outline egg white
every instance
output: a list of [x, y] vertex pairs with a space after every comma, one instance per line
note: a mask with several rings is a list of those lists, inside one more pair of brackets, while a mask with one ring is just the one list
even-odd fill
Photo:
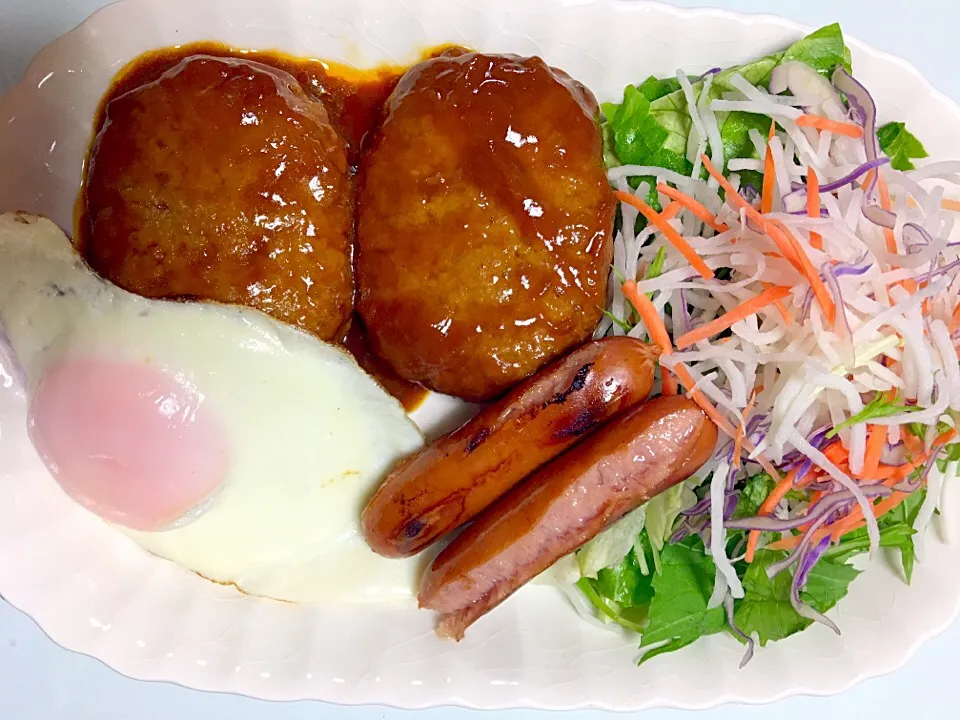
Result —
[[144, 548], [218, 582], [234, 584], [247, 593], [295, 602], [334, 601], [360, 602], [405, 598], [415, 594], [419, 562], [381, 558], [367, 547], [357, 527], [363, 504], [395, 462], [422, 446], [422, 436], [400, 406], [341, 349], [277, 322], [258, 311], [214, 304], [148, 300], [119, 289], [93, 273], [75, 251], [67, 237], [50, 220], [19, 214], [0, 214], [0, 318], [23, 371], [26, 393], [31, 393], [52, 363], [87, 355], [149, 364], [196, 386], [227, 432], [231, 455], [227, 477], [214, 498], [184, 525], [158, 533], [120, 529]]

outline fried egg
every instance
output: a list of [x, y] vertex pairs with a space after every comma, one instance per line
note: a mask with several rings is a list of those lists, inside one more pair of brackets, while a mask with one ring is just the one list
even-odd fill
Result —
[[416, 590], [417, 562], [382, 559], [367, 547], [357, 525], [365, 501], [396, 461], [422, 447], [422, 436], [400, 406], [339, 347], [323, 343], [256, 310], [206, 303], [148, 300], [119, 289], [92, 273], [64, 234], [48, 219], [20, 214], [0, 215], [0, 319], [19, 366], [11, 375], [20, 376], [27, 396], [30, 437], [53, 478], [73, 500], [118, 528], [150, 552], [176, 562], [212, 580], [234, 584], [246, 593], [290, 601], [371, 601], [410, 597]]

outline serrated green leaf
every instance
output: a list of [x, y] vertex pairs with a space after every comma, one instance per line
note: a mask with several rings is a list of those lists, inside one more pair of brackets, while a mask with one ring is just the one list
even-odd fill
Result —
[[881, 150], [890, 158], [892, 168], [903, 171], [915, 169], [912, 159], [927, 158], [928, 154], [921, 142], [911, 133], [906, 128], [905, 123], [899, 122], [891, 122], [877, 129], [877, 135]]
[[691, 642], [702, 636], [722, 631], [726, 625], [722, 608], [707, 609], [707, 604], [712, 592], [715, 579], [715, 567], [713, 561], [706, 553], [699, 537], [691, 537], [680, 543], [665, 546], [661, 554], [661, 572], [653, 576], [654, 597], [650, 604], [648, 624], [643, 633], [641, 647], [666, 641]]
[[899, 397], [888, 398], [886, 393], [878, 392], [872, 400], [859, 412], [836, 426], [826, 434], [826, 438], [833, 438], [843, 429], [875, 419], [919, 410], [919, 406], [910, 406], [903, 404]]
[[798, 615], [790, 603], [790, 592], [791, 576], [789, 571], [782, 572], [772, 579], [767, 577], [766, 568], [771, 564], [783, 558], [785, 553], [761, 550], [756, 553], [743, 578], [744, 597], [736, 603], [735, 623], [747, 635], [757, 634], [761, 647], [768, 642], [782, 639], [802, 630], [810, 624], [809, 620]]
[[639, 666], [658, 656], [680, 650], [692, 644], [697, 638], [686, 639], [676, 638], [658, 647], [648, 650], [638, 659], [637, 664]]
[[808, 575], [806, 585], [801, 594], [801, 599], [821, 613], [825, 613], [836, 605], [847, 594], [850, 584], [861, 573], [853, 567], [847, 564], [821, 560], [813, 568]]
[[738, 503], [733, 518], [738, 519], [756, 516], [760, 507], [772, 491], [776, 484], [769, 474], [763, 472], [752, 476], [747, 479], [740, 493]]

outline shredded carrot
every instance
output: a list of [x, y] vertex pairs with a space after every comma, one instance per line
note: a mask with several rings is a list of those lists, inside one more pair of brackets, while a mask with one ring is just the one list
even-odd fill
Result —
[[[844, 535], [862, 525], [864, 516], [862, 507], [857, 502], [847, 515], [836, 521], [823, 529], [830, 528], [830, 531], [822, 534], [831, 534], [832, 541], [836, 542]], [[895, 475], [891, 475], [883, 480], [881, 484], [888, 487], [894, 485], [902, 479]]]
[[674, 200], [678, 204], [692, 212], [697, 218], [718, 232], [725, 232], [730, 229], [726, 224], [719, 222], [716, 217], [707, 208], [694, 198], [681, 192], [677, 189], [669, 186], [663, 183], [657, 184], [657, 190], [662, 194]]
[[874, 513], [876, 517], [880, 517], [899, 505], [910, 493], [905, 492], [895, 491], [889, 496], [874, 506]]
[[934, 446], [942, 446], [951, 442], [957, 435], [957, 431], [954, 427], [949, 429], [940, 434], [934, 441]]
[[[948, 210], [946, 211], [960, 212], [960, 201], [952, 199], [942, 199], [940, 205], [941, 209]], [[908, 207], [915, 208], [919, 207], [919, 206], [912, 196], [908, 196], [907, 202]], [[864, 182], [865, 185], [869, 183]]]
[[712, 279], [714, 274], [704, 261], [681, 235], [665, 220], [643, 200], [633, 195], [617, 190], [614, 195], [621, 201], [634, 207], [641, 212], [648, 221], [663, 233], [666, 238], [687, 260], [694, 269], [705, 279]]
[[680, 203], [674, 202], [670, 202], [663, 210], [660, 214], [662, 219], [667, 220], [673, 219], [675, 217], [684, 209]]
[[705, 168], [724, 190], [726, 194], [726, 198], [735, 208], [744, 210], [748, 218], [758, 225], [766, 232], [777, 246], [782, 256], [790, 262], [800, 272], [799, 259], [795, 256], [793, 248], [782, 234], [774, 235], [769, 232], [770, 224], [769, 219], [762, 215], [736, 191], [726, 178], [717, 169], [705, 154], [701, 156]]
[[[809, 165], [807, 175], [807, 216], [813, 218], [820, 218], [820, 207], [819, 184], [818, 177], [814, 168]], [[823, 250], [823, 245], [822, 236], [818, 233], [811, 230], [810, 235], [811, 246], [819, 250]]]
[[736, 431], [729, 422], [705, 396], [700, 390], [692, 390], [696, 383], [689, 371], [681, 362], [672, 367], [674, 373], [677, 377], [688, 389], [688, 395], [723, 432], [731, 439], [735, 439]]
[[[629, 280], [622, 285], [622, 292], [635, 308], [646, 328], [652, 340], [660, 347], [661, 355], [668, 355], [672, 350], [672, 344], [668, 333], [664, 324], [652, 302], [645, 293], [640, 292], [635, 281]], [[676, 382], [671, 373], [661, 366], [661, 386], [663, 395], [677, 395], [677, 390]]]
[[727, 200], [733, 203], [735, 207], [744, 209], [749, 217], [757, 223], [777, 245], [781, 253], [799, 272], [805, 276], [830, 326], [836, 321], [836, 308], [823, 282], [808, 257], [790, 231], [781, 223], [763, 216], [740, 196], [726, 178], [721, 174], [704, 153], [701, 158], [705, 168], [711, 176], [715, 178], [726, 193]]
[[[883, 175], [878, 172], [877, 185], [881, 207], [885, 210], [890, 211], [892, 206], [888, 187]], [[898, 254], [894, 231], [889, 228], [884, 228], [883, 232], [886, 244], [887, 251], [893, 254]]]
[[640, 292], [636, 282], [628, 279], [622, 286], [623, 295], [632, 303], [645, 325], [652, 340], [660, 347], [661, 353], [669, 353], [672, 349], [672, 344], [668, 333], [664, 324], [651, 300], [645, 294]]
[[677, 395], [679, 391], [676, 379], [672, 373], [661, 368], [661, 395]]
[[913, 453], [922, 453], [924, 449], [923, 445], [920, 439], [919, 439], [911, 433], [902, 433], [902, 441], [907, 450]]
[[952, 332], [959, 328], [960, 328], [960, 304], [958, 304], [954, 311], [952, 315], [949, 323], [949, 327]]
[[773, 202], [775, 183], [776, 178], [774, 160], [770, 142], [775, 135], [775, 121], [772, 120], [768, 136], [768, 142], [765, 153], [764, 164], [764, 169], [762, 181], [761, 204], [761, 213], [766, 214], [771, 212], [773, 206]]
[[[862, 508], [858, 504], [853, 507], [848, 515], [817, 531], [811, 539], [814, 545], [829, 534], [834, 542], [844, 535], [865, 525]], [[881, 483], [885, 486], [890, 487], [905, 479], [915, 470], [923, 465], [929, 458], [930, 454], [925, 452], [899, 468]], [[898, 506], [909, 493], [896, 491], [872, 508], [874, 516], [878, 518]], [[767, 546], [772, 550], [786, 550], [797, 547], [803, 535], [794, 535], [780, 540]], [[938, 453], [942, 447], [956, 437], [957, 431], [951, 427], [935, 439], [930, 452], [934, 454]]]
[[[783, 477], [770, 493], [761, 505], [758, 511], [758, 515], [769, 515], [793, 486], [799, 468], [794, 468]], [[760, 531], [752, 530], [748, 535], [745, 560], [749, 563], [753, 561], [760, 535]]]
[[[714, 424], [731, 439], [735, 439], [736, 431], [729, 422], [709, 400], [703, 393], [698, 390], [690, 391], [696, 384], [691, 373], [683, 363], [676, 363], [672, 370], [677, 377], [688, 389], [687, 396], [697, 404]], [[754, 460], [778, 483], [781, 478], [780, 473], [772, 463], [761, 453]], [[745, 438], [743, 442], [744, 449], [751, 453], [755, 452], [756, 447]]]
[[884, 426], [868, 425], [868, 434], [862, 471], [859, 473], [859, 477], [866, 478], [873, 477], [879, 468], [881, 455], [885, 445], [887, 437], [887, 428]]
[[746, 423], [755, 403], [757, 393], [755, 389], [751, 394], [750, 398], [742, 413], [742, 419], [738, 426], [734, 446], [733, 455], [734, 467], [739, 469], [741, 462], [742, 446], [746, 430]]
[[834, 442], [822, 450], [825, 457], [832, 462], [836, 463], [844, 461], [849, 458], [849, 453], [845, 447], [839, 442]]
[[835, 134], [857, 139], [863, 138], [863, 128], [859, 125], [853, 123], [837, 121], [821, 116], [810, 114], [805, 114], [795, 120], [796, 124], [801, 127], [812, 127], [822, 131], [827, 131]]
[[783, 286], [776, 286], [766, 290], [737, 306], [723, 315], [684, 334], [676, 339], [676, 347], [681, 350], [700, 340], [704, 340], [729, 328], [737, 322], [757, 313], [762, 309], [789, 295], [791, 289]]
[[829, 324], [832, 328], [836, 318], [836, 307], [819, 274], [797, 240], [786, 226], [782, 222], [775, 220], [770, 220], [768, 224], [773, 228], [767, 232], [781, 232], [785, 238], [785, 242], [791, 246], [799, 262], [798, 270], [805, 276], [812, 289], [815, 298], [822, 309]]

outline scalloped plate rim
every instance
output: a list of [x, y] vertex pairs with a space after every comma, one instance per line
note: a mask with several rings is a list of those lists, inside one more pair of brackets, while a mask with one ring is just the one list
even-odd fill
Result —
[[[837, 685], [826, 689], [806, 685], [784, 688], [776, 693], [749, 695], [737, 692], [722, 692], [703, 702], [666, 701], [654, 698], [631, 705], [629, 709], [638, 710], [659, 707], [693, 710], [710, 708], [725, 703], [767, 704], [798, 694], [828, 696], [842, 692], [865, 680], [887, 674], [904, 666], [925, 643], [948, 628], [960, 614], [960, 595], [954, 599], [951, 617], [914, 636], [906, 651], [868, 670], [861, 670]], [[571, 0], [557, 3], [562, 6], [601, 6], [621, 12], [653, 11], [692, 21], [712, 16], [744, 25], [773, 24], [796, 33], [807, 32], [812, 28], [770, 13], [744, 14], [717, 8], [682, 8], [646, 0], [635, 2], [628, 0]], [[546, 709], [578, 709], [595, 708], [611, 710], [625, 709], [600, 699], [584, 698], [576, 702], [554, 704], [529, 701], [523, 693], [506, 702], [480, 703], [454, 697], [439, 701], [399, 702], [376, 700], [377, 705], [407, 709], [420, 709], [450, 705], [480, 709], [535, 708]], [[21, 77], [2, 98], [4, 102], [26, 90], [29, 79], [40, 76], [48, 57], [65, 38], [85, 33], [120, 7], [151, 6], [150, 0], [119, 0], [97, 10], [76, 27], [45, 46], [34, 56]], [[85, 648], [69, 641], [64, 628], [48, 629], [34, 619], [29, 610], [7, 601], [33, 620], [50, 639], [70, 651], [89, 656], [128, 677], [149, 682], [166, 682], [189, 688], [222, 694], [247, 694], [236, 690], [218, 688], [214, 682], [191, 682], [171, 677], [170, 670], [154, 674], [129, 672], [114, 667], [96, 654], [96, 648]], [[912, 64], [895, 54], [878, 50], [855, 38], [846, 37], [848, 44], [856, 51], [868, 53], [876, 60], [897, 65], [917, 80], [924, 94], [936, 100], [960, 120], [960, 106], [930, 83]], [[285, 695], [282, 700], [303, 700], [316, 699], [307, 694]], [[361, 699], [351, 700], [337, 699], [336, 704], [351, 705], [367, 704]], [[282, 699], [263, 694], [250, 694], [271, 701]], [[0, 598], [7, 595], [0, 591]]]

